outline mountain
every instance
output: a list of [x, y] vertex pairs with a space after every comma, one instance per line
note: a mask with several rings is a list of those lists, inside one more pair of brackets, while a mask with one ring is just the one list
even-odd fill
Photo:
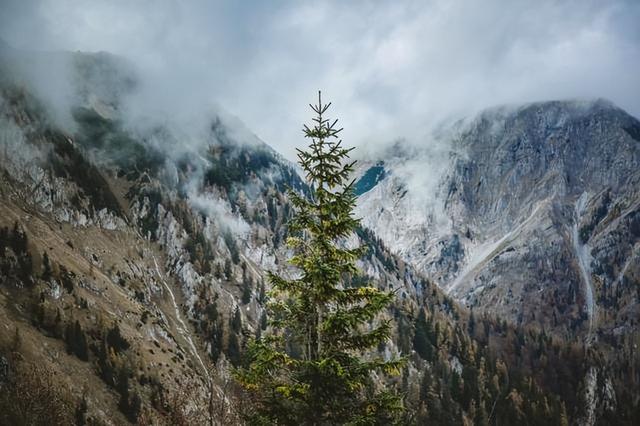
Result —
[[[357, 213], [363, 218], [363, 224], [375, 232], [391, 251], [434, 281], [450, 297], [474, 311], [496, 315], [512, 323], [542, 330], [568, 341], [579, 338], [589, 350], [596, 348], [611, 357], [622, 349], [628, 359], [634, 359], [640, 303], [640, 121], [608, 102], [600, 101], [555, 101], [489, 109], [470, 119], [439, 129], [419, 148], [396, 143], [375, 154], [368, 154], [360, 163], [356, 188], [359, 194]], [[583, 421], [593, 423], [593, 416], [589, 412]]]
[[[640, 122], [609, 102], [599, 100], [591, 102], [558, 101], [491, 109], [440, 132], [437, 139], [426, 142], [439, 147], [435, 155], [427, 150], [408, 152], [392, 147], [386, 152], [361, 164], [361, 182], [369, 181], [373, 171], [381, 178], [373, 185], [368, 185], [359, 198], [358, 212], [390, 249], [435, 281], [446, 293], [467, 306], [498, 314], [518, 324], [532, 324], [561, 335], [589, 334], [618, 335], [633, 331], [639, 314], [640, 260]], [[431, 181], [426, 186], [416, 181], [419, 173]]]
[[[0, 424], [73, 424], [238, 424], [247, 402], [229, 377], [232, 366], [241, 364], [246, 342], [267, 332], [265, 307], [269, 288], [265, 272], [294, 273], [287, 264], [287, 222], [293, 213], [286, 188], [305, 194], [308, 188], [294, 167], [225, 111], [211, 111], [199, 129], [165, 116], [131, 120], [140, 115], [129, 102], [144, 81], [126, 61], [109, 54], [23, 52], [0, 46], [0, 241], [0, 420]], [[471, 168], [470, 137], [458, 139], [451, 163], [439, 161], [443, 171], [437, 191], [459, 185], [426, 220], [410, 207], [412, 179], [402, 182], [407, 146], [393, 147], [393, 157], [363, 162], [358, 190], [365, 226], [352, 238], [371, 248], [359, 263], [363, 275], [347, 277], [345, 285], [357, 286], [367, 282], [395, 292], [397, 299], [384, 315], [393, 323], [393, 339], [377, 351], [407, 356], [408, 364], [400, 376], [389, 382], [405, 395], [405, 424], [563, 424], [567, 422], [632, 424], [639, 418], [637, 397], [639, 361], [634, 348], [633, 316], [605, 347], [601, 336], [584, 340], [585, 319], [581, 319], [572, 335], [569, 327], [541, 329], [539, 320], [520, 319], [497, 304], [467, 308], [469, 301], [461, 296], [469, 281], [459, 284], [460, 292], [448, 291], [447, 280], [469, 263], [466, 252], [490, 239], [489, 217], [475, 219], [470, 207], [482, 205], [507, 187], [489, 189], [485, 179], [481, 201], [462, 190], [484, 172]], [[585, 234], [576, 251], [596, 257], [596, 238], [608, 216], [603, 216]], [[430, 268], [406, 242], [423, 236], [438, 236], [421, 239], [425, 254], [437, 246], [443, 261]], [[393, 214], [404, 252], [374, 220], [374, 211]], [[61, 78], [65, 93], [55, 93], [42, 77], [53, 63], [71, 79]], [[582, 197], [578, 233], [588, 223], [588, 212], [597, 210], [593, 196]], [[623, 312], [606, 318], [599, 303], [594, 327], [602, 333], [607, 322], [624, 321]], [[494, 212], [495, 229], [513, 230], [505, 212]], [[621, 180], [608, 197], [617, 201], [632, 196]], [[548, 207], [515, 209], [513, 215], [537, 216]], [[566, 309], [583, 312], [579, 291]], [[569, 213], [585, 190], [568, 193]], [[630, 261], [623, 278], [632, 279], [638, 266]], [[460, 129], [486, 129], [478, 124], [458, 123]], [[633, 135], [635, 120], [626, 117], [623, 123]], [[524, 245], [519, 249], [533, 252], [542, 246]], [[375, 205], [375, 193], [389, 198]], [[523, 120], [521, 132], [529, 132], [531, 125]], [[450, 211], [455, 225], [442, 219]], [[637, 305], [628, 300], [629, 316]], [[490, 111], [491, 118], [507, 112]], [[617, 249], [616, 239], [607, 247]], [[597, 178], [608, 183], [609, 175]]]

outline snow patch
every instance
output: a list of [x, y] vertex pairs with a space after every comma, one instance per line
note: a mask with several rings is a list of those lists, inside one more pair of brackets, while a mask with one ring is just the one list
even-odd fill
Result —
[[575, 219], [571, 229], [572, 240], [574, 252], [577, 260], [584, 287], [586, 307], [589, 319], [589, 334], [588, 339], [592, 338], [593, 327], [594, 323], [594, 318], [596, 314], [596, 308], [594, 300], [594, 291], [591, 279], [591, 262], [590, 247], [586, 243], [582, 244], [579, 237], [578, 228], [580, 218], [584, 211], [588, 198], [587, 192], [583, 192], [575, 204]]

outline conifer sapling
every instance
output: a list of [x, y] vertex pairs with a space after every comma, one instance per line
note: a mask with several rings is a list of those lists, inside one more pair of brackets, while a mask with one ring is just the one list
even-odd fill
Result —
[[290, 262], [299, 272], [297, 278], [289, 279], [274, 273], [268, 274], [272, 289], [268, 305], [270, 329], [248, 347], [248, 367], [236, 371], [236, 377], [252, 398], [253, 408], [248, 418], [252, 424], [293, 424], [297, 425], [346, 424], [392, 424], [402, 409], [401, 397], [385, 388], [382, 379], [374, 380], [372, 375], [397, 374], [404, 361], [400, 359], [385, 360], [374, 350], [390, 337], [390, 321], [379, 318], [394, 296], [372, 286], [346, 287], [345, 278], [357, 276], [356, 262], [364, 253], [365, 247], [348, 247], [347, 240], [360, 224], [353, 214], [356, 200], [351, 177], [355, 162], [348, 157], [353, 148], [344, 148], [338, 136], [337, 120], [329, 121], [325, 114], [331, 104], [323, 104], [319, 93], [318, 104], [310, 106], [316, 115], [311, 126], [304, 125], [303, 131], [310, 144], [306, 150], [298, 150], [298, 159], [310, 189], [310, 197], [290, 190], [289, 195], [296, 214], [289, 223], [290, 235], [286, 244], [295, 252]]

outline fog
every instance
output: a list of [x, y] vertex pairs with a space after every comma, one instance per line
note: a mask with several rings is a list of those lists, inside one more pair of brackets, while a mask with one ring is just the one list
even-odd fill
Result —
[[3, 0], [0, 11], [0, 37], [16, 49], [106, 51], [125, 57], [141, 76], [139, 89], [128, 105], [134, 122], [148, 115], [195, 123], [221, 109], [243, 121], [249, 130], [291, 159], [295, 148], [304, 143], [300, 126], [311, 116], [307, 104], [315, 99], [318, 88], [334, 103], [333, 114], [341, 119], [346, 144], [371, 147], [401, 138], [415, 144], [429, 144], [428, 132], [439, 121], [468, 115], [489, 106], [552, 99], [606, 97], [635, 116], [640, 116], [640, 1], [525, 1], [335, 2], [261, 2], [161, 1]]

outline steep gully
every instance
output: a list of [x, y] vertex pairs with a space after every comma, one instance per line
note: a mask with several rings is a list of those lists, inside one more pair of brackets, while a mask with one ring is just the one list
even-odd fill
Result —
[[[587, 193], [583, 192], [576, 202], [574, 210], [574, 220], [571, 229], [571, 234], [573, 247], [580, 271], [581, 276], [584, 286], [584, 291], [586, 307], [589, 320], [589, 325], [588, 334], [585, 341], [588, 348], [594, 343], [593, 329], [596, 312], [596, 306], [594, 300], [594, 290], [591, 278], [591, 270], [590, 266], [591, 260], [590, 249], [587, 243], [582, 244], [579, 237], [578, 227], [580, 218], [584, 212], [588, 197]], [[591, 426], [595, 424], [596, 418], [595, 414], [596, 406], [596, 394], [597, 378], [598, 372], [595, 366], [589, 368], [585, 377], [585, 398], [586, 404], [584, 417], [579, 420], [579, 424]]]
[[594, 300], [594, 293], [593, 284], [591, 280], [591, 270], [590, 266], [591, 260], [589, 244], [582, 244], [579, 237], [578, 226], [580, 218], [584, 211], [588, 197], [585, 191], [576, 202], [574, 213], [575, 217], [571, 230], [572, 242], [584, 286], [584, 291], [586, 307], [589, 320], [589, 330], [587, 338], [587, 344], [590, 344], [593, 338], [593, 327], [596, 314], [596, 308]]
[[170, 287], [163, 278], [161, 273], [155, 256], [153, 256], [153, 260], [158, 278], [167, 292], [168, 292], [175, 312], [176, 321], [180, 324], [176, 324], [176, 328], [185, 341], [186, 341], [193, 356], [197, 360], [201, 367], [203, 372], [205, 374], [208, 384], [212, 381], [209, 372], [200, 356], [192, 339], [189, 333], [186, 325], [182, 318], [182, 316], [174, 294]]

